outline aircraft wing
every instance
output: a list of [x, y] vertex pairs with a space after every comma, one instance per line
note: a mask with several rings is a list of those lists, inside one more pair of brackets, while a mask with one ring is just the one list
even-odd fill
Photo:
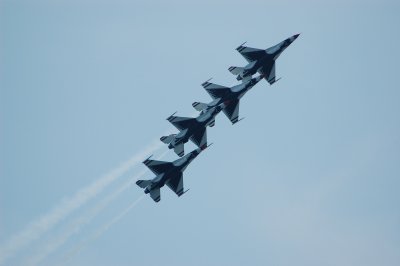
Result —
[[173, 116], [173, 115], [169, 117], [168, 116], [167, 120], [174, 125], [177, 129], [182, 130], [189, 128], [195, 123], [196, 123], [196, 119], [195, 118], [183, 117]]
[[205, 81], [202, 85], [213, 99], [222, 98], [229, 90], [230, 92], [230, 88], [228, 87], [223, 86]]
[[234, 123], [238, 122], [239, 110], [239, 100], [233, 100], [235, 101], [231, 101], [223, 110], [224, 113], [232, 123], [232, 124], [236, 124]]
[[161, 189], [158, 188], [150, 190], [150, 196], [155, 202], [159, 202], [160, 200], [160, 190]]
[[202, 128], [197, 130], [190, 138], [198, 147], [204, 147], [204, 145], [207, 145], [207, 136], [206, 127], [204, 127]]
[[243, 44], [236, 48], [236, 49], [249, 63], [253, 61], [255, 61], [259, 59], [265, 55], [265, 50], [254, 48], [248, 47], [243, 45]]
[[142, 162], [155, 174], [158, 175], [164, 173], [174, 165], [170, 162], [167, 162], [154, 160], [146, 159], [146, 160]]
[[169, 188], [179, 196], [180, 196], [184, 193], [183, 180], [183, 175], [181, 172], [179, 175], [174, 178], [171, 178], [166, 184]]
[[276, 82], [275, 69], [275, 62], [271, 65], [273, 66], [263, 66], [258, 72], [262, 75], [264, 75], [264, 79], [266, 79], [268, 83], [272, 85], [272, 84]]

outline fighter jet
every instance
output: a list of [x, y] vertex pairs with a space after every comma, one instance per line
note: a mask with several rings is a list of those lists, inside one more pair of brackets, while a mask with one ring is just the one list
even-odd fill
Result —
[[208, 81], [204, 82], [202, 85], [213, 99], [213, 101], [207, 104], [205, 103], [195, 102], [191, 105], [198, 111], [205, 112], [211, 108], [222, 103], [228, 103], [223, 110], [224, 113], [233, 124], [234, 124], [240, 121], [239, 116], [239, 103], [241, 98], [255, 85], [265, 76], [259, 75], [258, 77], [252, 78], [238, 85], [231, 87], [227, 87], [215, 84]]
[[143, 163], [157, 176], [150, 180], [138, 180], [136, 183], [139, 187], [144, 188], [145, 195], [146, 194], [150, 193], [150, 197], [156, 202], [160, 202], [160, 188], [164, 186], [165, 184], [174, 192], [180, 197], [189, 190], [184, 191], [183, 180], [183, 172], [193, 159], [197, 157], [202, 151], [209, 146], [203, 146], [202, 148], [198, 148], [194, 150], [185, 156], [176, 160], [172, 162], [166, 162], [162, 161], [150, 160], [151, 156], [143, 162]]
[[244, 43], [235, 49], [249, 62], [245, 67], [240, 67], [232, 66], [228, 69], [232, 74], [237, 75], [237, 80], [244, 80], [249, 79], [257, 72], [263, 75], [270, 85], [271, 85], [277, 81], [275, 75], [275, 61], [286, 48], [295, 40], [296, 40], [299, 35], [300, 34], [296, 34], [280, 43], [265, 50], [254, 48], [244, 46]]
[[172, 134], [168, 136], [164, 136], [159, 139], [167, 145], [169, 149], [173, 149], [176, 154], [181, 157], [184, 155], [184, 144], [190, 139], [193, 143], [199, 147], [207, 146], [207, 133], [206, 129], [208, 125], [211, 127], [215, 125], [215, 118], [218, 113], [228, 104], [228, 100], [217, 105], [213, 106], [204, 112], [200, 113], [198, 117], [194, 118], [173, 116], [175, 113], [166, 119], [173, 124], [180, 132], [177, 134]]

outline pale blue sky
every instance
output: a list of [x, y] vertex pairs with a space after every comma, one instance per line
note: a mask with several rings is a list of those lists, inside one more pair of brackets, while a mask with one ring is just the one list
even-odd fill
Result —
[[[243, 98], [240, 113], [247, 118], [233, 127], [224, 116], [217, 117], [216, 126], [208, 131], [208, 139], [215, 144], [195, 160], [185, 172], [185, 187], [192, 189], [180, 199], [167, 189], [162, 189], [162, 201], [157, 205], [147, 196], [122, 219], [66, 263], [62, 264], [65, 254], [116, 216], [144, 192], [133, 185], [62, 245], [43, 259], [38, 265], [280, 265], [365, 265], [400, 265], [400, 94], [399, 89], [400, 5], [399, 1], [202, 1], [196, 4], [185, 1], [44, 1], [0, 1], [0, 6], [0, 163], [0, 247], [34, 221], [83, 188], [142, 150], [171, 127], [165, 118], [176, 110], [182, 116], [193, 115], [192, 102], [210, 100], [200, 84], [212, 76], [215, 83], [232, 86], [237, 81], [226, 69], [232, 65], [244, 65], [245, 61], [234, 49], [245, 40], [252, 47], [267, 48], [296, 33], [302, 34], [282, 55], [277, 62], [277, 77], [283, 78], [272, 86], [262, 81]], [[6, 265], [24, 265], [58, 235], [62, 234], [73, 220], [86, 212], [145, 167], [138, 165], [39, 239], [22, 248], [6, 261]], [[164, 160], [173, 160], [177, 157], [170, 151]], [[148, 171], [143, 178], [152, 178]]]

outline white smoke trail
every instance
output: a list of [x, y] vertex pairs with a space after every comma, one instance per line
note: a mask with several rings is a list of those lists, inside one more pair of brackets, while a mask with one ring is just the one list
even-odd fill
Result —
[[158, 140], [150, 145], [116, 168], [106, 175], [95, 181], [88, 186], [76, 192], [74, 196], [61, 202], [49, 212], [38, 219], [30, 223], [25, 229], [14, 235], [4, 244], [0, 248], [0, 265], [3, 265], [6, 259], [10, 258], [21, 249], [40, 237], [66, 218], [69, 215], [105, 189], [109, 185], [132, 167], [142, 161], [144, 157], [154, 152], [162, 147], [164, 145]]
[[67, 227], [62, 234], [52, 239], [34, 256], [28, 259], [23, 265], [30, 265], [28, 266], [36, 265], [45, 258], [62, 245], [72, 236], [80, 231], [82, 227], [89, 223], [96, 216], [115, 199], [119, 195], [124, 191], [131, 186], [134, 181], [145, 173], [144, 169], [137, 177], [133, 178], [126, 182], [118, 189], [103, 199], [95, 206], [86, 213], [71, 222]]
[[112, 219], [112, 220], [105, 224], [101, 227], [90, 237], [83, 241], [66, 255], [64, 260], [63, 263], [65, 263], [71, 259], [74, 255], [76, 255], [91, 242], [95, 240], [99, 237], [105, 232], [113, 225], [123, 218], [124, 216], [144, 198], [145, 194], [144, 194], [134, 201], [125, 209], [117, 216]]
[[[148, 169], [144, 169], [138, 174], [131, 178], [116, 190], [102, 200], [88, 212], [82, 215], [78, 218], [72, 221], [62, 234], [52, 239], [34, 256], [28, 259], [23, 265], [31, 266], [36, 265], [44, 259], [67, 241], [70, 237], [79, 232], [81, 228], [87, 224], [101, 212], [105, 208], [123, 192], [127, 189], [146, 173]], [[162, 154], [158, 157], [160, 158], [164, 157], [168, 152], [168, 150]]]
[[[112, 225], [123, 217], [133, 206], [132, 207], [130, 206], [120, 214], [114, 218], [109, 223], [105, 225], [100, 229], [93, 235], [85, 240], [84, 240], [74, 248], [68, 252], [65, 256], [64, 263], [70, 260], [73, 256], [77, 254], [86, 246], [92, 241], [96, 239], [103, 233]], [[134, 181], [133, 182], [139, 179], [147, 170], [146, 168], [146, 170], [142, 172], [136, 176]], [[168, 150], [163, 153], [163, 154], [159, 156], [159, 159], [163, 158], [169, 151]], [[134, 206], [136, 201], [132, 203]], [[141, 197], [140, 200], [142, 199]]]

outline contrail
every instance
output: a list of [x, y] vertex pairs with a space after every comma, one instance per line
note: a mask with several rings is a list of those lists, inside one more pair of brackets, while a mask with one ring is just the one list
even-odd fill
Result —
[[[94, 207], [88, 212], [82, 215], [78, 219], [73, 220], [62, 234], [52, 239], [41, 249], [39, 253], [32, 257], [27, 259], [27, 261], [23, 264], [31, 266], [36, 265], [44, 259], [59, 247], [65, 243], [69, 238], [80, 231], [82, 227], [86, 225], [123, 192], [130, 187], [130, 186], [147, 172], [147, 169], [144, 169], [138, 174], [131, 178], [111, 194], [106, 197], [102, 200]], [[160, 158], [164, 157], [168, 152], [168, 150], [162, 154], [158, 157]]]
[[65, 263], [69, 260], [75, 255], [77, 254], [92, 241], [96, 240], [96, 239], [109, 229], [109, 228], [120, 220], [134, 207], [144, 198], [145, 194], [144, 194], [134, 201], [125, 209], [117, 216], [115, 217], [109, 222], [105, 224], [100, 228], [89, 238], [82, 242], [81, 243], [80, 245], [76, 247], [72, 250], [66, 255], [64, 260], [63, 263]]
[[48, 213], [44, 215], [35, 221], [32, 222], [24, 229], [10, 238], [7, 242], [0, 247], [0, 265], [3, 265], [4, 261], [29, 244], [40, 237], [55, 226], [73, 212], [105, 189], [109, 185], [132, 167], [142, 161], [143, 157], [154, 152], [164, 146], [159, 140], [157, 140], [112, 171], [94, 182], [88, 186], [81, 189], [72, 197], [61, 202]]
[[[90, 237], [88, 239], [84, 240], [78, 245], [67, 253], [65, 256], [64, 263], [71, 259], [74, 255], [78, 254], [84, 247], [88, 245], [88, 243], [96, 239], [102, 234], [111, 226], [118, 221], [130, 211], [137, 202], [138, 201], [142, 199], [144, 195], [142, 195], [142, 197], [135, 201], [126, 209], [120, 214], [114, 218], [107, 224], [105, 225], [94, 234]], [[147, 172], [147, 169], [146, 169], [135, 177], [135, 181], [138, 179]], [[159, 156], [160, 159], [164, 157], [169, 151], [168, 150], [163, 153], [163, 154]]]
[[70, 223], [62, 234], [50, 240], [34, 257], [28, 258], [24, 265], [36, 265], [40, 262], [59, 247], [65, 243], [71, 236], [79, 232], [83, 226], [87, 224], [115, 199], [124, 191], [131, 186], [134, 181], [135, 180], [146, 173], [144, 169], [142, 172], [137, 175], [137, 177], [132, 178], [111, 194], [103, 199], [95, 206], [88, 212], [82, 215]]

